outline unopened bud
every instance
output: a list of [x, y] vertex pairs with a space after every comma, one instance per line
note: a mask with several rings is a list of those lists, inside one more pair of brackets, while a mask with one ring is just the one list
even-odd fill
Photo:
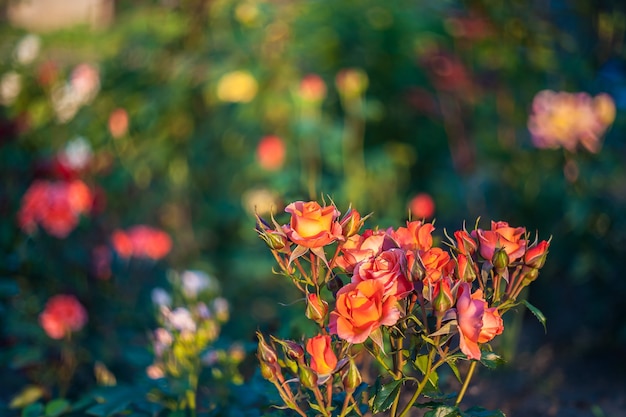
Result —
[[359, 371], [355, 364], [353, 359], [349, 357], [349, 361], [348, 365], [342, 374], [342, 382], [346, 393], [353, 393], [356, 389], [362, 382], [362, 379]]
[[410, 281], [417, 282], [422, 282], [426, 275], [426, 272], [425, 268], [422, 264], [421, 258], [419, 256], [415, 256], [414, 260], [412, 264], [410, 273], [408, 277]]
[[458, 278], [462, 281], [471, 283], [476, 279], [477, 275], [471, 258], [463, 254], [459, 254], [457, 258], [457, 268]]
[[299, 379], [302, 385], [307, 388], [312, 389], [316, 387], [318, 378], [316, 373], [312, 369], [302, 363], [299, 367]]
[[525, 265], [538, 269], [542, 268], [545, 262], [548, 252], [549, 242], [544, 240], [535, 246], [527, 249], [526, 253], [524, 255], [524, 261]]
[[501, 249], [496, 249], [492, 258], [492, 263], [497, 272], [501, 273], [503, 271], [508, 267], [509, 263], [509, 257], [504, 248], [499, 248]]
[[364, 221], [356, 210], [350, 209], [343, 218], [340, 222], [342, 229], [342, 234], [346, 239], [358, 233], [362, 226]]
[[456, 240], [457, 246], [458, 251], [462, 254], [466, 255], [470, 255], [474, 253], [479, 248], [477, 243], [466, 230], [458, 230], [453, 234]]
[[433, 309], [439, 313], [444, 313], [450, 309], [454, 305], [454, 300], [451, 292], [450, 285], [447, 279], [444, 278], [434, 284], [433, 294], [434, 296], [432, 301]]
[[314, 321], [318, 324], [323, 327], [325, 322], [329, 307], [327, 302], [323, 300], [315, 293], [312, 293], [307, 295], [307, 302], [306, 309], [305, 313], [306, 317]]
[[524, 287], [528, 285], [536, 280], [539, 274], [539, 270], [536, 268], [528, 267], [524, 267], [523, 271], [522, 269], [522, 273], [523, 279], [522, 284]]
[[258, 349], [257, 351], [260, 362], [265, 362], [269, 364], [273, 364], [277, 363], [278, 358], [276, 352], [273, 347], [267, 344], [263, 336], [260, 332], [256, 332], [259, 341], [258, 344]]
[[260, 368], [261, 374], [263, 378], [271, 382], [273, 382], [277, 379], [277, 375], [276, 368], [275, 364], [271, 365], [263, 361], [260, 361]]
[[305, 353], [304, 349], [301, 345], [294, 341], [290, 340], [282, 340], [272, 336], [272, 340], [282, 346], [286, 356], [291, 359], [295, 360], [299, 360], [303, 358]]

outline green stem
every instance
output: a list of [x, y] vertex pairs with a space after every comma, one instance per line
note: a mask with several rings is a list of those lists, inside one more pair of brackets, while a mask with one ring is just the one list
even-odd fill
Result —
[[456, 400], [455, 405], [458, 406], [462, 400], [466, 392], [469, 385], [469, 383], [472, 377], [478, 362], [474, 360], [473, 360], [470, 365], [466, 378], [460, 392], [459, 393]]
[[[396, 380], [402, 379], [402, 371], [404, 364], [404, 359], [402, 353], [402, 338], [397, 338], [391, 337], [390, 339], [394, 353], [393, 359], [394, 369]], [[396, 395], [392, 404], [391, 411], [391, 416], [395, 416], [397, 411], [401, 394], [402, 389], [399, 389]]]
[[[426, 372], [424, 373], [424, 377], [422, 381], [418, 385], [416, 390], [409, 401], [402, 410], [398, 417], [404, 417], [408, 414], [411, 409], [413, 405], [417, 400], [429, 381], [429, 376], [433, 370], [432, 363], [434, 357], [435, 349], [429, 351], [429, 353]], [[393, 413], [391, 417], [395, 417]]]

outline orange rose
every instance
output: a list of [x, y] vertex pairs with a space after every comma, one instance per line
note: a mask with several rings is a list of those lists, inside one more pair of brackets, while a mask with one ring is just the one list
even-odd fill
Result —
[[338, 291], [335, 311], [331, 312], [329, 326], [331, 334], [336, 334], [341, 338], [353, 344], [362, 343], [369, 337], [371, 333], [382, 325], [391, 326], [397, 322], [400, 316], [400, 312], [397, 307], [397, 298], [392, 295], [385, 297], [383, 283], [377, 280], [367, 280], [362, 282], [347, 284]]
[[311, 356], [311, 363], [310, 365], [311, 369], [319, 375], [327, 375], [332, 373], [337, 365], [338, 360], [332, 349], [331, 342], [331, 337], [327, 335], [318, 335], [308, 340], [306, 344], [306, 350]]
[[539, 269], [543, 267], [548, 252], [549, 242], [544, 240], [540, 242], [535, 246], [528, 248], [524, 255], [524, 263], [529, 266]]
[[496, 249], [503, 249], [506, 253], [510, 262], [513, 262], [523, 256], [526, 250], [526, 245], [527, 241], [522, 238], [526, 232], [525, 228], [521, 227], [515, 228], [509, 226], [508, 223], [501, 221], [497, 222], [491, 221], [491, 231], [485, 231], [478, 229], [471, 234], [479, 239], [479, 250], [482, 257], [488, 261], [492, 261]]
[[401, 227], [396, 230], [391, 232], [392, 237], [394, 238], [400, 247], [406, 250], [421, 250], [425, 251], [431, 248], [433, 240], [431, 235], [433, 230], [436, 228], [430, 223], [423, 223], [420, 221], [414, 221], [410, 222], [407, 222], [407, 227]]
[[329, 244], [342, 237], [341, 225], [335, 220], [341, 215], [334, 205], [322, 207], [315, 201], [307, 202], [298, 201], [288, 205], [284, 210], [291, 214], [291, 220], [289, 225], [284, 226], [285, 232], [291, 241], [299, 245], [309, 248], [318, 248]]
[[435, 283], [444, 276], [444, 269], [450, 261], [450, 257], [448, 252], [436, 247], [428, 250], [420, 255], [421, 260], [425, 270], [425, 282]]
[[349, 273], [353, 272], [355, 266], [360, 262], [374, 257], [378, 255], [383, 251], [397, 246], [386, 233], [379, 231], [366, 230], [362, 235], [353, 235], [347, 239], [341, 248], [342, 256], [337, 257], [336, 261], [336, 265]]

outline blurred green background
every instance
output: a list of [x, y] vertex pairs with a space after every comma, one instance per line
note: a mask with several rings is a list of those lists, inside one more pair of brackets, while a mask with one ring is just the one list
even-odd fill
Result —
[[[503, 220], [552, 241], [546, 265], [527, 297], [549, 318], [547, 335], [537, 323], [514, 324], [507, 350], [512, 358], [516, 344], [531, 352], [545, 345], [573, 360], [600, 353], [615, 357], [626, 353], [626, 323], [621, 315], [626, 286], [623, 276], [626, 241], [626, 151], [624, 113], [626, 105], [626, 15], [620, 1], [604, 1], [358, 1], [165, 0], [159, 1], [93, 1], [89, 7], [59, 1], [58, 16], [36, 1], [2, 3], [0, 33], [0, 216], [0, 388], [0, 403], [7, 405], [23, 386], [34, 383], [49, 387], [43, 397], [55, 398], [53, 365], [60, 352], [38, 326], [37, 317], [49, 296], [61, 292], [74, 293], [88, 309], [89, 323], [80, 336], [81, 362], [103, 361], [121, 383], [138, 384], [151, 360], [148, 332], [156, 326], [150, 294], [154, 286], [167, 287], [170, 272], [199, 268], [217, 279], [231, 307], [231, 319], [222, 329], [220, 343], [243, 342], [248, 354], [240, 369], [246, 379], [255, 374], [254, 331], [259, 329], [289, 338], [301, 331], [300, 305], [287, 305], [296, 297], [288, 283], [272, 273], [273, 258], [254, 230], [254, 206], [264, 216], [272, 210], [283, 223], [283, 207], [293, 200], [332, 199], [343, 212], [352, 204], [360, 213], [375, 213], [365, 226], [398, 227], [408, 218], [410, 199], [427, 192], [435, 202], [436, 235], [476, 221]], [[618, 111], [598, 154], [534, 148], [527, 125], [534, 95], [543, 90], [610, 94]], [[20, 230], [16, 218], [24, 194], [34, 180], [77, 176], [97, 192], [94, 208], [66, 238], [60, 240], [41, 229], [32, 237]], [[112, 231], [143, 223], [165, 230], [173, 239], [173, 249], [163, 261], [111, 260], [111, 274], [104, 280], [94, 271], [92, 248], [110, 245]], [[63, 172], [55, 161], [73, 142], [90, 155], [88, 165], [78, 173]], [[66, 90], [81, 63], [97, 71], [87, 98], [69, 97]], [[88, 365], [75, 376], [70, 394], [75, 398], [96, 382]], [[63, 24], [64, 16], [87, 9], [76, 24]], [[21, 19], [38, 9], [42, 25]], [[256, 398], [238, 407], [258, 408], [264, 400]], [[242, 415], [221, 404], [223, 415]]]

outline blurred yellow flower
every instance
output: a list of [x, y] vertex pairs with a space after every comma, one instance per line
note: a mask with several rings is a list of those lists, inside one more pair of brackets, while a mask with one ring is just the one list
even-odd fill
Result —
[[248, 71], [238, 70], [223, 75], [220, 79], [217, 86], [217, 95], [220, 100], [225, 102], [242, 103], [246, 103], [252, 101], [257, 94], [258, 84], [256, 80]]

